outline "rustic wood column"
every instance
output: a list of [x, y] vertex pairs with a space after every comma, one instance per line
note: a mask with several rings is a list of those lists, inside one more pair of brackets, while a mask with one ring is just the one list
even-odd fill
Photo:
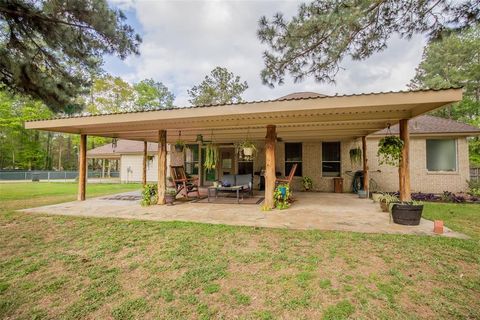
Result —
[[87, 136], [83, 134], [80, 135], [79, 158], [79, 168], [78, 187], [78, 191], [77, 200], [80, 201], [85, 201], [86, 187], [87, 164], [86, 152], [87, 146]]
[[166, 130], [159, 130], [158, 139], [158, 200], [157, 204], [161, 205], [165, 204], [166, 183], [167, 169], [167, 161], [166, 157], [167, 153]]
[[408, 126], [408, 120], [404, 119], [399, 121], [400, 134], [400, 138], [404, 143], [402, 151], [402, 158], [399, 165], [399, 181], [400, 201], [411, 201], [410, 175], [409, 160], [409, 142], [410, 138]]
[[274, 201], [273, 197], [274, 195], [276, 175], [275, 172], [275, 157], [276, 135], [276, 125], [268, 125], [265, 143], [266, 166], [265, 167], [265, 200], [264, 204], [267, 209], [270, 209], [274, 207]]
[[363, 165], [363, 174], [364, 178], [363, 183], [363, 188], [367, 193], [367, 199], [369, 195], [369, 172], [367, 152], [367, 145], [366, 136], [362, 136], [362, 145]]
[[145, 187], [147, 183], [147, 170], [148, 152], [148, 145], [147, 141], [144, 141], [143, 152], [143, 157], [142, 176], [142, 185]]
[[203, 187], [203, 173], [202, 154], [202, 148], [203, 144], [200, 142], [198, 145], [198, 182], [199, 186]]

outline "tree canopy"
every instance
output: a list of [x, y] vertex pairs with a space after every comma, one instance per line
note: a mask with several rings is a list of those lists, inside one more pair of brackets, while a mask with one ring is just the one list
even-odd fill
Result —
[[136, 92], [137, 96], [136, 103], [136, 109], [143, 110], [149, 110], [163, 108], [169, 108], [173, 107], [173, 102], [175, 97], [163, 83], [154, 81], [153, 79], [146, 79], [134, 84], [134, 88]]
[[141, 39], [125, 21], [126, 17], [120, 10], [109, 8], [106, 0], [62, 0], [58, 1], [48, 0], [39, 1], [33, 0], [7, 0], [0, 2], [0, 83], [14, 93], [26, 94], [35, 99], [41, 100], [54, 112], [63, 111], [73, 104], [77, 96], [85, 92], [90, 84], [91, 75], [99, 72], [105, 54], [115, 54], [123, 59], [130, 54], [138, 54], [138, 49]]
[[428, 33], [431, 39], [438, 39], [448, 31], [462, 30], [480, 20], [480, 0], [461, 0], [457, 1], [437, 0], [317, 0], [307, 4], [302, 4], [299, 8], [297, 15], [288, 20], [279, 12], [272, 18], [262, 17], [259, 22], [258, 38], [269, 47], [263, 54], [265, 66], [261, 73], [262, 82], [271, 86], [283, 84], [286, 74], [290, 74], [296, 82], [307, 76], [313, 76], [318, 82], [334, 82], [335, 76], [339, 70], [341, 61], [348, 56], [356, 60], [362, 60], [386, 48], [388, 39], [395, 34], [407, 39], [418, 33]]
[[239, 76], [236, 76], [225, 68], [217, 67], [210, 72], [200, 84], [187, 91], [191, 98], [189, 101], [194, 105], [223, 104], [241, 102], [242, 98], [241, 96], [248, 87], [247, 81], [241, 81]]

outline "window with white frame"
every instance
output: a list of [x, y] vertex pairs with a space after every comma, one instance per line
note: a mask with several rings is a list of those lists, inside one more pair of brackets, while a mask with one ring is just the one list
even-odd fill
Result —
[[322, 142], [322, 177], [339, 177], [341, 174], [341, 161], [340, 142]]
[[426, 154], [427, 170], [432, 172], [441, 171], [457, 171], [457, 147], [455, 139], [426, 139]]

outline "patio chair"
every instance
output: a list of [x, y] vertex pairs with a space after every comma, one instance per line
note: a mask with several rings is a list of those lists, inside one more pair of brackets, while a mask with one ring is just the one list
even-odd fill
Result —
[[292, 167], [288, 176], [284, 178], [276, 178], [275, 183], [275, 185], [282, 184], [286, 184], [290, 187], [292, 181], [298, 164], [296, 162]]
[[188, 178], [186, 174], [184, 166], [170, 166], [171, 170], [171, 175], [172, 181], [176, 190], [176, 195], [181, 193], [188, 199], [190, 193], [196, 193], [198, 199], [200, 197], [198, 183], [198, 178]]

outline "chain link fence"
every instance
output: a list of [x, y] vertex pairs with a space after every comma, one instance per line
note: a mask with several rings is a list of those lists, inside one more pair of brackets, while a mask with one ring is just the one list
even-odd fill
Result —
[[[0, 181], [41, 181], [78, 180], [78, 171], [46, 171], [37, 170], [33, 171], [0, 171]], [[111, 171], [109, 176], [105, 173], [102, 178], [102, 171], [89, 171], [87, 177], [90, 179], [110, 179], [114, 178], [118, 179], [120, 176], [119, 172], [115, 171]]]

